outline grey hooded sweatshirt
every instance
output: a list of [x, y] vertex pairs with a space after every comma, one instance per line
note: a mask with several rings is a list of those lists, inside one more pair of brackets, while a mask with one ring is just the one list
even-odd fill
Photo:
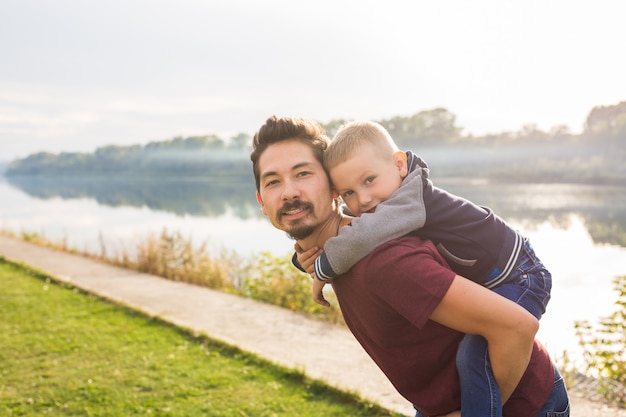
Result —
[[[407, 151], [409, 173], [389, 199], [377, 206], [375, 213], [366, 213], [353, 219], [351, 227], [344, 227], [336, 237], [327, 240], [322, 255], [314, 261], [315, 274], [321, 281], [329, 281], [346, 272], [379, 245], [414, 231], [420, 238], [431, 240], [456, 273], [489, 288], [493, 288], [504, 281], [514, 266], [523, 244], [523, 237], [489, 208], [480, 206], [435, 186], [429, 178], [429, 171], [425, 162], [411, 151]], [[294, 264], [301, 269], [294, 254]]]

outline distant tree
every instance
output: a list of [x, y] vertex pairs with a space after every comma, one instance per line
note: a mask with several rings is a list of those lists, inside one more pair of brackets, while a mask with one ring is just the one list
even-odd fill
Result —
[[190, 137], [182, 141], [182, 149], [187, 150], [192, 150], [192, 151], [208, 149], [215, 150], [222, 149], [225, 147], [225, 143], [218, 135], [213, 134], [211, 135]]
[[566, 125], [558, 125], [551, 128], [549, 133], [552, 140], [559, 142], [563, 142], [567, 141], [572, 142], [576, 141], [578, 138], [571, 132], [570, 128]]
[[521, 130], [516, 134], [516, 139], [525, 143], [540, 142], [546, 143], [551, 137], [550, 133], [545, 132], [538, 128], [536, 124], [528, 124], [523, 126]]
[[408, 117], [397, 116], [380, 122], [388, 131], [401, 148], [408, 148], [415, 144], [424, 145], [440, 145], [458, 140], [460, 135], [461, 129], [456, 126], [456, 116], [444, 108], [438, 108], [420, 112]]
[[246, 133], [242, 132], [231, 137], [229, 143], [228, 148], [236, 150], [247, 150], [251, 148], [252, 140], [251, 134]]
[[[439, 148], [428, 152], [427, 160], [435, 164], [439, 175], [469, 175], [498, 178], [550, 181], [626, 182], [626, 101], [617, 105], [596, 107], [589, 113], [583, 135], [573, 135], [566, 126], [556, 126], [546, 133], [532, 123], [515, 132], [505, 132], [480, 136], [462, 136], [462, 130], [456, 124], [456, 116], [443, 108], [437, 108], [406, 116], [398, 116], [379, 121], [388, 130], [401, 149]], [[110, 145], [99, 148], [93, 153], [39, 153], [11, 162], [6, 168], [5, 175], [115, 176], [178, 177], [240, 178], [249, 176], [249, 159], [244, 151], [250, 149], [250, 134], [239, 133], [225, 141], [215, 134], [186, 137], [178, 136], [167, 140], [140, 145], [126, 146]], [[348, 119], [335, 119], [322, 124], [330, 138]]]
[[616, 105], [608, 106], [602, 106], [594, 107], [589, 114], [586, 120], [584, 130], [584, 136], [591, 137], [603, 140], [618, 140], [622, 142], [626, 141], [626, 100]]
[[7, 173], [13, 173], [17, 175], [36, 175], [45, 173], [47, 169], [56, 159], [56, 155], [48, 152], [37, 152], [39, 153], [32, 154], [24, 158], [13, 161], [7, 166]]
[[336, 133], [339, 129], [341, 127], [350, 121], [346, 119], [341, 118], [343, 119], [334, 119], [326, 123], [320, 123], [325, 130], [326, 131], [326, 135], [331, 139], [333, 138]]
[[113, 145], [108, 145], [96, 149], [95, 156], [99, 158], [110, 159], [114, 159], [124, 157], [135, 154], [135, 155], [139, 153], [142, 149], [140, 145], [125, 146]]
[[215, 150], [224, 149], [226, 143], [220, 137], [214, 134], [201, 136], [194, 136], [186, 138], [179, 136], [166, 141], [152, 142], [148, 143], [144, 148], [147, 152], [155, 152], [169, 150], [188, 150], [192, 151], [203, 150]]

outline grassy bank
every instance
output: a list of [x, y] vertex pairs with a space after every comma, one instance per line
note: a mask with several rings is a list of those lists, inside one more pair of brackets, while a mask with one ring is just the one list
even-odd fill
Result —
[[345, 393], [306, 378], [299, 372], [291, 371], [207, 338], [194, 336], [183, 330], [99, 299], [68, 286], [55, 283], [42, 274], [0, 260], [0, 415], [7, 416], [186, 416], [390, 416], [394, 414], [361, 400], [355, 395]]
[[[179, 233], [171, 233], [164, 229], [160, 234], [143, 237], [131, 248], [110, 248], [103, 243], [99, 254], [76, 250], [68, 247], [64, 241], [52, 242], [39, 235], [23, 232], [21, 238], [30, 242], [82, 255], [105, 262], [174, 280], [212, 288], [269, 303], [320, 319], [336, 323], [344, 323], [333, 292], [327, 292], [326, 297], [331, 303], [331, 308], [323, 308], [312, 301], [310, 278], [293, 267], [290, 256], [277, 257], [265, 252], [246, 260], [233, 252], [224, 250], [220, 253], [210, 253], [204, 245], [197, 247]], [[576, 324], [579, 342], [584, 351], [584, 374], [599, 379], [602, 384], [599, 391], [606, 400], [622, 408], [626, 407], [626, 362], [624, 358], [626, 347], [626, 277], [616, 277], [615, 288], [620, 295], [615, 304], [615, 311], [611, 316], [602, 318], [598, 324], [582, 322]], [[556, 360], [567, 382], [574, 383], [581, 370], [569, 361], [566, 351]]]

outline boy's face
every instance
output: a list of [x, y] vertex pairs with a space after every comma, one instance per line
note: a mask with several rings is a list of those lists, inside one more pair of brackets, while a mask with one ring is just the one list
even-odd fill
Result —
[[402, 152], [395, 152], [392, 158], [383, 156], [372, 146], [365, 146], [358, 154], [335, 166], [329, 172], [333, 185], [352, 213], [356, 216], [369, 212], [374, 212], [378, 204], [386, 200], [399, 188], [403, 178], [407, 175], [406, 153]]

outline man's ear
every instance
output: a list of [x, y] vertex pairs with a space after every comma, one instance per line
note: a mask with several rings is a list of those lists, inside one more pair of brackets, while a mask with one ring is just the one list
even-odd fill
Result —
[[339, 194], [336, 190], [337, 189], [332, 188], [331, 191], [331, 195], [333, 203], [334, 201], [335, 208], [339, 208], [342, 206], [343, 202]]
[[261, 206], [263, 214], [266, 216], [268, 216], [268, 214], [266, 210], [263, 202], [259, 192], [256, 192], [256, 198], [259, 205]]
[[404, 178], [408, 173], [407, 156], [405, 152], [401, 151], [396, 151], [393, 156], [395, 166], [399, 169], [400, 176]]

